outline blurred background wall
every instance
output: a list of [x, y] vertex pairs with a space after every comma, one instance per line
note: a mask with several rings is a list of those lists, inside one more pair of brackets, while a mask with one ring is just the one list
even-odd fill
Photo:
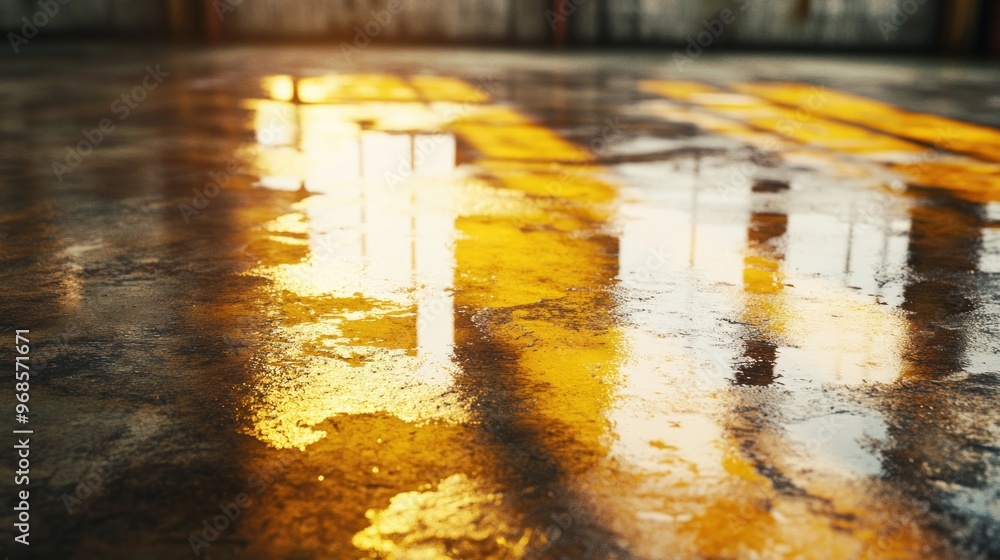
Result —
[[[732, 48], [757, 47], [909, 51], [997, 55], [1000, 50], [1000, 0], [436, 0], [0, 0], [0, 25], [5, 33], [23, 33], [25, 24], [48, 6], [58, 5], [58, 11], [44, 25], [46, 35], [163, 38], [222, 40], [350, 40], [360, 28], [379, 29], [378, 42], [533, 45], [548, 44], [664, 46], [684, 45], [727, 9], [735, 16], [713, 44]], [[384, 13], [397, 2], [397, 12], [385, 22]]]

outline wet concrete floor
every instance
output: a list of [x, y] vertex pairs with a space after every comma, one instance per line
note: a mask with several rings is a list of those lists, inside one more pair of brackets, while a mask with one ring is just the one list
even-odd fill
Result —
[[32, 44], [30, 52], [3, 62], [0, 83], [0, 263], [3, 337], [31, 329], [31, 546], [12, 544], [14, 489], [5, 482], [2, 553], [14, 558], [408, 558], [1000, 558], [1000, 130], [1000, 68], [937, 62], [836, 57], [706, 55], [679, 67], [669, 53], [584, 54], [368, 49], [348, 61], [336, 47], [239, 47], [211, 50]]

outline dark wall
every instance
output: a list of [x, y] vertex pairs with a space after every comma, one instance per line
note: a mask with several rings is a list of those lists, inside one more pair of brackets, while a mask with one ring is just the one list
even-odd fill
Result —
[[[607, 44], [682, 45], [709, 27], [729, 10], [732, 15], [712, 42], [735, 47], [762, 46], [907, 50], [931, 49], [939, 45], [946, 0], [609, 0], [399, 0], [400, 10], [386, 18], [388, 0], [41, 0], [59, 5], [59, 12], [50, 17], [39, 33], [52, 36], [76, 33], [145, 36], [192, 35], [212, 35], [234, 39], [350, 39], [356, 26], [378, 31], [376, 41], [519, 44], [544, 44], [551, 41], [565, 15], [565, 37], [570, 44]], [[19, 32], [25, 18], [42, 11], [38, 0], [0, 0], [0, 27], [6, 32]], [[556, 7], [560, 1], [566, 3], [562, 13]], [[958, 2], [975, 6], [980, 0]]]

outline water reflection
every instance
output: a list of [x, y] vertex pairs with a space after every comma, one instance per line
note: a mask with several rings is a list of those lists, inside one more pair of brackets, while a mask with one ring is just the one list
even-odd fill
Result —
[[[454, 376], [452, 309], [454, 223], [457, 211], [454, 137], [445, 130], [433, 130], [449, 120], [443, 102], [476, 102], [482, 98], [448, 78], [437, 84], [429, 76], [414, 80], [374, 76], [294, 79], [278, 75], [262, 82], [272, 99], [251, 102], [257, 143], [244, 148], [265, 188], [313, 192], [295, 205], [295, 212], [264, 225], [270, 245], [305, 249], [302, 259], [264, 264], [249, 273], [270, 279], [296, 313], [285, 317], [284, 342], [266, 361], [274, 363], [257, 410], [256, 433], [274, 445], [302, 447], [323, 437], [309, 428], [334, 414], [388, 411], [408, 421], [436, 419], [463, 420], [462, 407], [449, 395]], [[444, 95], [433, 107], [425, 97], [429, 91]], [[287, 364], [295, 364], [290, 378]]]
[[[571, 510], [579, 531], [561, 533], [554, 549], [572, 555], [623, 536], [636, 556], [656, 557], [665, 551], [688, 556], [876, 557], [948, 551], [922, 511], [905, 528], [890, 524], [925, 494], [908, 491], [886, 473], [919, 480], [923, 472], [900, 461], [940, 450], [898, 432], [899, 412], [889, 399], [868, 398], [869, 387], [898, 387], [932, 369], [961, 370], [970, 284], [953, 275], [941, 281], [940, 269], [968, 271], [979, 265], [977, 205], [949, 216], [921, 207], [920, 191], [890, 188], [896, 172], [917, 153], [910, 143], [838, 123], [805, 121], [794, 135], [781, 132], [787, 109], [697, 84], [661, 84], [651, 90], [675, 100], [640, 107], [658, 116], [687, 120], [743, 144], [783, 148], [781, 158], [750, 161], [736, 181], [730, 156], [598, 167], [588, 153], [514, 109], [494, 104], [451, 79], [340, 76], [302, 79], [274, 77], [263, 84], [271, 99], [252, 102], [257, 142], [246, 147], [264, 187], [299, 192], [291, 212], [262, 225], [254, 234], [261, 263], [247, 274], [270, 281], [261, 298], [282, 325], [254, 359], [262, 363], [251, 400], [252, 434], [275, 447], [297, 447], [321, 458], [347, 445], [326, 434], [373, 424], [398, 441], [410, 437], [427, 443], [421, 451], [394, 443], [391, 462], [366, 467], [381, 493], [361, 487], [355, 496], [368, 510], [349, 540], [358, 549], [391, 557], [460, 555], [529, 556], [539, 551], [550, 516]], [[468, 166], [455, 166], [459, 149], [471, 154]], [[387, 468], [410, 476], [384, 478]], [[930, 294], [951, 294], [943, 304]]]
[[[977, 324], [978, 309], [986, 299], [983, 284], [975, 274], [981, 261], [984, 206], [935, 192], [923, 194], [938, 203], [934, 205], [916, 205], [912, 208], [907, 261], [908, 279], [902, 308], [907, 312], [908, 336], [902, 377], [896, 391], [881, 395], [881, 406], [890, 419], [889, 436], [883, 449], [883, 471], [906, 482], [906, 491], [922, 501], [962, 517], [973, 531], [987, 531], [998, 511], [983, 499], [983, 493], [997, 493], [1000, 483], [983, 475], [983, 465], [989, 461], [989, 448], [975, 435], [978, 421], [959, 411], [958, 400], [980, 387], [980, 382], [966, 376], [980, 368], [996, 370], [996, 353], [976, 366], [971, 362], [984, 356], [984, 339]], [[969, 408], [993, 405], [973, 398]]]
[[[784, 253], [785, 236], [788, 228], [788, 217], [785, 213], [762, 208], [751, 213], [747, 229], [747, 245], [744, 260], [743, 285], [748, 297], [742, 320], [749, 325], [747, 336], [744, 341], [743, 358], [738, 362], [735, 374], [736, 384], [769, 386], [775, 379], [775, 360], [785, 327], [782, 293], [784, 288], [784, 276], [781, 270]], [[757, 179], [751, 188], [755, 198], [769, 193], [787, 190], [787, 184]], [[760, 201], [756, 205], [763, 206]]]
[[[971, 472], [984, 456], [966, 452], [959, 466], [929, 458], [951, 456], [964, 446], [955, 437], [928, 427], [938, 435], [925, 440], [911, 424], [915, 410], [933, 410], [934, 425], [953, 425], [957, 420], [940, 407], [914, 399], [917, 394], [948, 394], [941, 385], [931, 391], [917, 380], [932, 376], [935, 380], [965, 369], [969, 335], [977, 283], [971, 275], [978, 263], [980, 201], [997, 196], [990, 186], [991, 165], [950, 154], [938, 154], [924, 162], [925, 149], [897, 138], [818, 118], [811, 112], [803, 113], [805, 87], [798, 89], [798, 113], [743, 95], [730, 95], [700, 83], [646, 83], [646, 90], [683, 103], [652, 103], [647, 108], [670, 119], [682, 120], [768, 150], [780, 150], [783, 160], [808, 163], [790, 172], [794, 186], [778, 203], [787, 211], [777, 212], [775, 203], [760, 211], [749, 205], [746, 290], [755, 297], [783, 293], [783, 335], [775, 345], [748, 341], [734, 373], [737, 382], [768, 385], [777, 378], [798, 396], [737, 394], [728, 424], [736, 446], [781, 494], [822, 496], [844, 512], [858, 507], [835, 489], [862, 476], [891, 475], [887, 480], [867, 479], [874, 492], [893, 492], [901, 504], [937, 496], [933, 485], [921, 482], [928, 472]], [[906, 523], [886, 522], [870, 503], [866, 513], [855, 512], [858, 522], [878, 526], [878, 539], [860, 541], [864, 552], [874, 557], [931, 550], [945, 556], [947, 548], [930, 531], [908, 531], [928, 524], [925, 507], [906, 514]], [[821, 379], [843, 383], [896, 382], [877, 392], [892, 403], [845, 401], [834, 384], [818, 394], [815, 382]], [[884, 188], [893, 178], [866, 163], [866, 158], [906, 174], [911, 183], [944, 189], [948, 195], [915, 187], [905, 193]], [[836, 175], [844, 176], [835, 198], [813, 191], [808, 200], [796, 196], [795, 190], [806, 190], [815, 170], [822, 169], [827, 186]], [[872, 191], [856, 191], [849, 196], [887, 198], [868, 214], [857, 201], [842, 211], [850, 182]], [[809, 416], [797, 409], [803, 400], [832, 413]], [[845, 241], [841, 270], [830, 253], [841, 239]], [[933, 497], [940, 508], [957, 508], [953, 498]], [[972, 489], [954, 492], [969, 504], [976, 503]], [[741, 191], [728, 189], [729, 204], [741, 205]], [[983, 508], [972, 505], [967, 514], [983, 520]], [[863, 306], [864, 294], [883, 307]], [[766, 86], [773, 95], [781, 95], [781, 86]], [[755, 319], [777, 317], [778, 313], [761, 313]], [[957, 126], [964, 146], [966, 127]], [[775, 173], [753, 164], [757, 173]], [[921, 121], [923, 116], [910, 114], [910, 121]], [[835, 377], [823, 375], [832, 367]]]
[[[254, 435], [273, 446], [323, 451], [331, 419], [387, 413], [415, 429], [436, 432], [468, 440], [449, 444], [488, 458], [440, 463], [452, 472], [424, 484], [402, 488], [388, 504], [369, 512], [370, 526], [352, 539], [356, 547], [393, 556], [441, 555], [468, 547], [480, 554], [520, 557], [537, 545], [549, 512], [566, 510], [561, 473], [577, 472], [602, 454], [603, 408], [607, 406], [616, 350], [606, 283], [614, 276], [615, 242], [597, 230], [613, 190], [585, 166], [571, 171], [552, 167], [548, 160], [584, 162], [586, 154], [513, 110], [484, 104], [459, 81], [360, 77], [356, 85], [341, 78], [265, 81], [277, 99], [254, 102], [258, 143], [243, 150], [254, 162], [263, 187], [305, 191], [290, 213], [261, 226], [261, 264], [247, 274], [271, 281], [263, 301], [276, 302], [282, 321], [275, 338], [255, 358], [264, 362], [251, 403]], [[455, 167], [456, 135], [476, 149], [481, 157], [475, 177]], [[562, 550], [578, 550], [580, 536], [599, 534], [599, 526], [560, 540]], [[336, 176], [309, 162], [339, 161]], [[551, 423], [563, 426], [552, 442]], [[524, 494], [527, 487], [539, 488], [536, 497]], [[416, 458], [402, 456], [404, 470]], [[419, 524], [400, 532], [400, 522]], [[466, 518], [497, 520], [467, 524]], [[452, 535], [446, 548], [440, 535]]]

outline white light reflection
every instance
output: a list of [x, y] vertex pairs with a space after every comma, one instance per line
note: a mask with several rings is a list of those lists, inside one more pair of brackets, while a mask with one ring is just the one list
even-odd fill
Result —
[[288, 103], [289, 84], [277, 77], [268, 82], [273, 99], [251, 102], [257, 143], [246, 147], [243, 154], [254, 162], [261, 187], [285, 190], [304, 189], [311, 195], [294, 204], [294, 212], [267, 225], [273, 239], [290, 247], [305, 244], [310, 248], [301, 262], [262, 266], [253, 273], [273, 280], [273, 289], [303, 302], [309, 311], [281, 329], [283, 338], [296, 341], [292, 348], [313, 349], [304, 351], [277, 348], [265, 357], [270, 373], [258, 385], [269, 388], [256, 404], [255, 435], [279, 447], [305, 447], [323, 436], [309, 427], [333, 415], [384, 411], [410, 423], [429, 420], [464, 421], [464, 413], [450, 390], [457, 368], [453, 362], [454, 338], [454, 246], [457, 186], [455, 138], [442, 128], [457, 115], [448, 103], [433, 108], [415, 93], [406, 95], [406, 80], [368, 77], [355, 83], [345, 77], [298, 82], [297, 99]]

